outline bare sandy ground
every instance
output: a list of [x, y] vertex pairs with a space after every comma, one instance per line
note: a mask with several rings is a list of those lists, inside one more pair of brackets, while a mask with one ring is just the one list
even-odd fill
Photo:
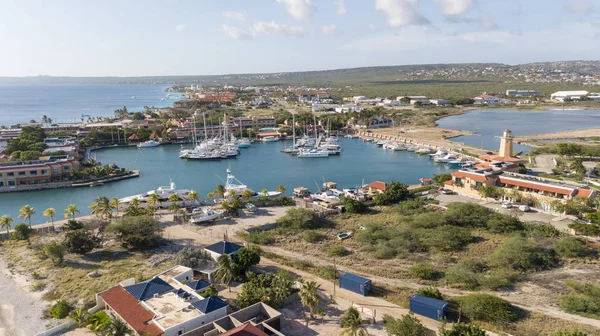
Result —
[[600, 128], [591, 128], [587, 129], [582, 129], [578, 130], [566, 131], [551, 133], [522, 136], [520, 137], [515, 137], [515, 141], [539, 140], [544, 139], [559, 139], [576, 138], [595, 137], [600, 136]]
[[0, 288], [2, 293], [0, 295], [0, 336], [30, 336], [42, 332], [47, 329], [46, 326], [47, 321], [42, 318], [46, 303], [41, 300], [41, 293], [29, 292], [28, 288], [31, 284], [25, 277], [17, 274], [11, 274], [5, 261], [0, 258]]

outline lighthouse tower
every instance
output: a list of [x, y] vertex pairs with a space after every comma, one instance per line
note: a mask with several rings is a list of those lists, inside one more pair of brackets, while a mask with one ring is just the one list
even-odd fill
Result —
[[509, 130], [505, 130], [501, 139], [500, 147], [499, 152], [499, 156], [504, 157], [512, 157], [513, 149], [513, 139], [512, 132]]

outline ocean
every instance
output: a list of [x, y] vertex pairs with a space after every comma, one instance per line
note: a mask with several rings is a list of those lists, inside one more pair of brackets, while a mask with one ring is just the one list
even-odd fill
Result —
[[94, 117], [107, 116], [114, 116], [114, 110], [125, 107], [130, 111], [142, 111], [145, 106], [161, 108], [172, 106], [173, 102], [180, 98], [181, 94], [172, 94], [167, 98], [165, 91], [170, 85], [134, 84], [39, 84], [35, 85], [27, 84], [0, 84], [0, 125], [8, 126], [28, 122], [32, 120], [40, 121], [42, 115], [46, 115], [53, 120], [53, 123], [71, 123], [75, 121], [81, 121], [82, 116], [86, 121], [88, 116]]

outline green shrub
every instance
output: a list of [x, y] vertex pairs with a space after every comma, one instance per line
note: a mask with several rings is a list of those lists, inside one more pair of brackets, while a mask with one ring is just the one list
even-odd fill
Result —
[[203, 249], [194, 247], [185, 247], [178, 252], [175, 258], [175, 264], [189, 267], [195, 269], [199, 268], [207, 264], [212, 261], [210, 254]]
[[62, 319], [67, 317], [69, 313], [72, 308], [71, 307], [67, 302], [63, 300], [59, 300], [53, 305], [52, 306], [50, 310], [50, 315], [55, 318], [58, 319]]
[[509, 289], [514, 287], [514, 285], [519, 278], [519, 274], [515, 271], [507, 269], [498, 269], [490, 272], [480, 279], [481, 286], [488, 288], [495, 291]]
[[439, 278], [440, 274], [431, 264], [423, 263], [419, 263], [412, 266], [408, 269], [408, 273], [413, 277], [424, 280], [434, 280]]
[[15, 240], [29, 240], [29, 239], [33, 233], [33, 229], [31, 229], [28, 225], [24, 223], [19, 223], [21, 224], [18, 224], [14, 227], [13, 232], [11, 238]]
[[550, 238], [557, 237], [562, 234], [559, 230], [552, 225], [547, 223], [530, 223], [524, 224], [530, 236], [538, 236]]
[[84, 224], [81, 222], [77, 221], [73, 219], [69, 219], [67, 223], [62, 226], [62, 230], [65, 231], [70, 231], [79, 230], [84, 228]]
[[581, 240], [571, 236], [561, 238], [556, 244], [555, 247], [556, 252], [562, 257], [569, 258], [576, 258], [583, 257], [588, 254], [588, 249], [585, 243]]
[[317, 268], [317, 275], [323, 279], [332, 280], [336, 279], [336, 271], [334, 267], [329, 265]]
[[57, 241], [51, 241], [46, 243], [45, 243], [42, 248], [43, 253], [49, 258], [57, 265], [61, 264], [62, 263], [64, 258], [65, 246]]
[[424, 287], [417, 290], [416, 294], [427, 297], [439, 300], [443, 300], [443, 296], [437, 287]]
[[490, 232], [497, 233], [508, 233], [516, 231], [520, 231], [524, 229], [524, 225], [517, 217], [509, 215], [495, 213], [490, 215], [486, 223], [487, 228]]
[[572, 294], [560, 296], [559, 305], [561, 309], [567, 312], [595, 318], [600, 318], [600, 286], [595, 285], [588, 283], [581, 283], [573, 281], [567, 281], [566, 285], [572, 292]]
[[416, 228], [436, 228], [441, 227], [447, 225], [447, 222], [443, 213], [441, 212], [425, 212], [412, 217], [410, 222], [410, 226]]
[[93, 233], [89, 231], [84, 229], [79, 229], [81, 230], [68, 231], [65, 236], [64, 245], [68, 252], [77, 254], [84, 255], [90, 252], [99, 245], [99, 240]]
[[423, 213], [427, 211], [424, 207], [425, 203], [425, 198], [414, 198], [416, 199], [407, 200], [400, 203], [397, 207], [398, 212], [402, 215], [407, 216], [411, 216]]
[[42, 281], [37, 281], [32, 285], [31, 285], [30, 289], [35, 292], [37, 291], [41, 291], [46, 287], [46, 283]]
[[218, 295], [218, 291], [215, 285], [214, 284], [210, 284], [202, 293], [201, 291], [200, 295], [205, 298], [212, 296], [216, 296]]
[[357, 200], [350, 198], [346, 197], [342, 197], [340, 200], [345, 208], [346, 212], [351, 213], [364, 213], [368, 211], [368, 207], [363, 203]]
[[162, 229], [155, 218], [147, 216], [126, 216], [108, 226], [107, 231], [115, 234], [117, 239], [123, 247], [128, 248], [137, 249], [150, 248], [156, 246], [160, 238], [160, 233]]
[[432, 249], [439, 251], [456, 251], [461, 249], [473, 241], [473, 237], [471, 234], [469, 229], [449, 225], [445, 225], [434, 229], [428, 229], [423, 231], [424, 239], [422, 240], [425, 245]]
[[323, 220], [313, 211], [309, 209], [301, 208], [291, 208], [287, 210], [285, 215], [277, 219], [277, 223], [283, 228], [293, 229], [300, 230], [315, 229], [323, 226], [324, 224]]
[[576, 331], [570, 331], [564, 330], [562, 331], [558, 331], [551, 334], [550, 336], [587, 336], [589, 335], [585, 333], [580, 331], [574, 330]]
[[383, 315], [383, 320], [385, 324], [385, 329], [388, 335], [393, 336], [426, 336], [425, 328], [419, 319], [418, 319], [411, 314], [407, 314], [402, 316], [401, 318], [394, 318], [388, 315]]
[[459, 265], [456, 265], [446, 270], [445, 275], [446, 280], [448, 284], [457, 285], [466, 289], [471, 290], [477, 289], [480, 285], [481, 275], [468, 269], [460, 267]]
[[568, 227], [576, 231], [576, 233], [586, 236], [591, 236], [593, 237], [600, 236], [600, 225], [594, 224], [589, 224], [574, 222], [570, 224], [569, 223]]
[[111, 317], [104, 310], [100, 310], [100, 311], [94, 313], [89, 316], [87, 320], [87, 327], [92, 330], [101, 330], [111, 321]]
[[341, 257], [347, 255], [349, 252], [346, 248], [341, 245], [337, 244], [336, 244], [329, 246], [326, 250], [327, 254], [332, 257]]
[[272, 233], [268, 231], [262, 230], [253, 230], [246, 233], [240, 233], [239, 235], [245, 240], [253, 244], [262, 245], [272, 245], [276, 240]]
[[304, 232], [303, 231], [302, 238], [307, 242], [312, 243], [316, 243], [324, 239], [325, 239], [325, 235], [317, 231], [313, 230], [309, 230]]
[[517, 237], [506, 238], [494, 252], [490, 260], [494, 266], [508, 268], [520, 271], [530, 271], [547, 269], [557, 266], [557, 260], [555, 250], [548, 249], [538, 246], [532, 241], [522, 237]]
[[376, 259], [390, 259], [394, 258], [396, 254], [396, 250], [387, 243], [382, 242], [377, 245], [376, 249], [374, 254]]
[[450, 330], [445, 330], [443, 324], [440, 328], [439, 335], [442, 336], [485, 336], [487, 335], [485, 331], [477, 325], [464, 323], [455, 323]]
[[445, 213], [445, 217], [449, 224], [457, 226], [470, 227], [481, 227], [485, 226], [489, 217], [496, 212], [484, 206], [472, 203], [452, 203], [448, 205], [448, 209]]
[[365, 230], [359, 230], [356, 235], [355, 238], [359, 243], [367, 245], [374, 245], [382, 241], [384, 242], [390, 240], [395, 234], [395, 230], [382, 224], [378, 223], [371, 223], [366, 225]]
[[397, 203], [404, 200], [408, 198], [409, 194], [408, 185], [396, 181], [392, 181], [387, 183], [385, 192], [376, 196], [374, 200], [375, 204], [379, 206], [392, 204]]
[[494, 323], [508, 323], [517, 321], [520, 317], [519, 310], [507, 301], [498, 297], [488, 294], [482, 294], [476, 293], [460, 297], [456, 297], [454, 300], [460, 304], [462, 304], [462, 312], [464, 316], [471, 320], [476, 320]]

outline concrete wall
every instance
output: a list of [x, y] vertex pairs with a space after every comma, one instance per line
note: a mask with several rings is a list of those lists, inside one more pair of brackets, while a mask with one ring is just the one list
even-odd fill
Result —
[[[208, 324], [216, 320], [227, 316], [228, 306], [222, 308], [209, 313], [204, 315], [202, 315], [178, 325], [167, 329], [166, 328], [163, 336], [177, 336], [179, 331], [181, 331], [184, 333], [200, 327], [206, 324]], [[160, 323], [160, 319], [156, 322]]]

